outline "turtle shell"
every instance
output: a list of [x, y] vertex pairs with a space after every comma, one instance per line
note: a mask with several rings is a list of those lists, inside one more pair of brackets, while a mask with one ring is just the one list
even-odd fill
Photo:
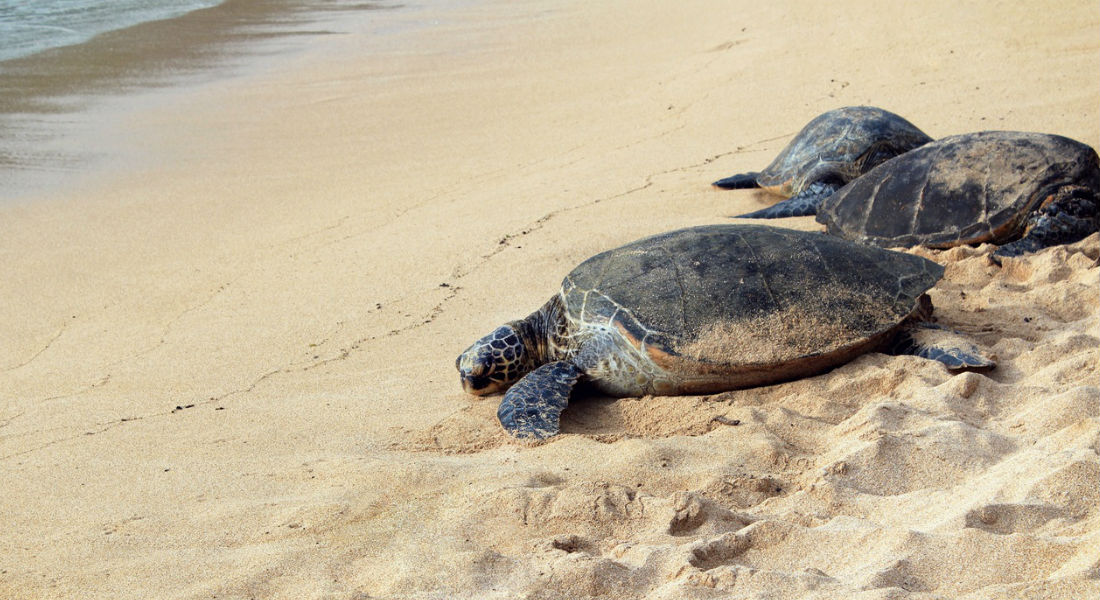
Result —
[[1022, 236], [1029, 213], [1040, 208], [1060, 186], [1081, 185], [1100, 191], [1100, 168], [1096, 152], [1089, 146], [1061, 136], [1026, 132], [986, 131], [943, 138], [888, 161], [846, 185], [822, 204], [816, 217], [831, 234], [851, 240], [887, 247], [921, 245], [938, 248], [987, 242], [1002, 244]]
[[921, 257], [855, 244], [823, 234], [763, 226], [730, 224], [684, 229], [649, 237], [597, 255], [583, 262], [565, 278], [561, 295], [568, 320], [580, 327], [613, 328], [666, 371], [689, 376], [743, 374], [744, 378], [715, 385], [680, 386], [676, 389], [729, 389], [729, 384], [752, 385], [820, 372], [874, 346], [921, 309], [921, 296], [942, 277], [943, 267]]
[[756, 178], [758, 186], [788, 197], [802, 191], [808, 184], [818, 180], [823, 166], [842, 185], [884, 161], [931, 141], [930, 137], [901, 116], [876, 107], [854, 105], [825, 112], [809, 122]]

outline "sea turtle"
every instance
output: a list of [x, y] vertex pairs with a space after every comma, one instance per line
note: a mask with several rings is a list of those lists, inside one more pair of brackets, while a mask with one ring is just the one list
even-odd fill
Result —
[[1061, 136], [1028, 132], [986, 131], [943, 138], [884, 163], [844, 187], [821, 205], [817, 218], [831, 235], [884, 247], [923, 245], [934, 249], [985, 242], [1003, 244], [994, 256], [1012, 256], [1057, 244], [1074, 242], [1100, 229], [1100, 163], [1096, 152], [1089, 146]]
[[714, 182], [715, 186], [728, 189], [755, 188], [759, 187], [788, 199], [767, 208], [740, 216], [747, 218], [771, 218], [812, 215], [820, 202], [848, 182], [887, 160], [932, 141], [930, 137], [901, 116], [876, 107], [854, 106], [827, 111], [810, 121], [763, 171], [739, 174]]
[[944, 267], [918, 256], [861, 245], [823, 234], [756, 225], [722, 224], [683, 229], [648, 237], [587, 259], [566, 276], [558, 293], [529, 317], [507, 323], [474, 343], [455, 361], [465, 391], [480, 395], [507, 389], [497, 413], [503, 427], [517, 437], [547, 438], [559, 432], [559, 418], [575, 385], [584, 380], [605, 394], [616, 396], [697, 394], [763, 385], [820, 373], [872, 350], [885, 349], [939, 360], [951, 369], [987, 370], [994, 365], [957, 333], [927, 323], [932, 307], [925, 292], [940, 279]]

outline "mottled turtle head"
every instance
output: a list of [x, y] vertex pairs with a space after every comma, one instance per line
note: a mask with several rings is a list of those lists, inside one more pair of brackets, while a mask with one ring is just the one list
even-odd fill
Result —
[[506, 324], [483, 337], [473, 344], [458, 357], [456, 364], [464, 390], [468, 393], [479, 395], [490, 394], [507, 388], [530, 370], [527, 350], [517, 328], [511, 324]]

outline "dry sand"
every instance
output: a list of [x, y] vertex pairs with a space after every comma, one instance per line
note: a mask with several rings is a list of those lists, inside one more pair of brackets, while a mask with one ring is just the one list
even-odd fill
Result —
[[[497, 325], [541, 306], [573, 265], [595, 252], [665, 229], [715, 222], [763, 204], [759, 193], [710, 190], [712, 179], [762, 167], [808, 119], [838, 105], [873, 104], [901, 113], [934, 137], [990, 128], [1048, 131], [1100, 146], [1100, 4], [934, 1], [885, 7], [875, 2], [580, 1], [516, 2], [488, 0], [442, 13], [432, 26], [375, 36], [349, 31], [270, 71], [180, 91], [116, 116], [104, 140], [121, 158], [73, 188], [0, 206], [0, 598], [1084, 598], [1100, 592], [1098, 237], [993, 266], [984, 248], [925, 253], [948, 267], [933, 295], [940, 320], [969, 333], [999, 356], [1000, 367], [987, 375], [954, 375], [922, 359], [870, 354], [825, 375], [780, 385], [702, 397], [578, 400], [565, 413], [562, 436], [536, 447], [511, 442], [495, 421], [496, 398], [463, 395], [452, 362], [465, 346]], [[783, 224], [816, 229], [808, 217]]]

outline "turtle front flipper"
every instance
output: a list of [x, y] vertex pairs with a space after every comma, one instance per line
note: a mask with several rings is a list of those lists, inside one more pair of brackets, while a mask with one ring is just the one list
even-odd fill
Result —
[[994, 260], [1007, 256], [1017, 256], [1024, 253], [1037, 251], [1050, 246], [1075, 242], [1088, 236], [1100, 229], [1100, 199], [1090, 190], [1082, 186], [1073, 186], [1061, 189], [1045, 206], [1029, 215], [1025, 233], [1020, 239], [1000, 247], [994, 253]]
[[559, 433], [560, 415], [567, 405], [571, 393], [582, 372], [571, 362], [557, 361], [542, 365], [522, 378], [506, 392], [498, 410], [498, 418], [502, 426], [512, 435], [518, 438], [546, 439]]
[[965, 371], [986, 372], [997, 366], [994, 361], [986, 358], [980, 350], [961, 333], [926, 322], [918, 322], [905, 327], [897, 337], [890, 353], [897, 355], [906, 354], [940, 362], [952, 371]]
[[839, 183], [833, 183], [815, 182], [799, 193], [786, 200], [782, 201], [764, 209], [745, 214], [735, 216], [734, 218], [779, 218], [816, 215], [822, 202], [842, 187]]
[[757, 178], [760, 174], [759, 172], [749, 172], [731, 176], [716, 181], [712, 183], [713, 186], [725, 189], [748, 189], [760, 187]]

